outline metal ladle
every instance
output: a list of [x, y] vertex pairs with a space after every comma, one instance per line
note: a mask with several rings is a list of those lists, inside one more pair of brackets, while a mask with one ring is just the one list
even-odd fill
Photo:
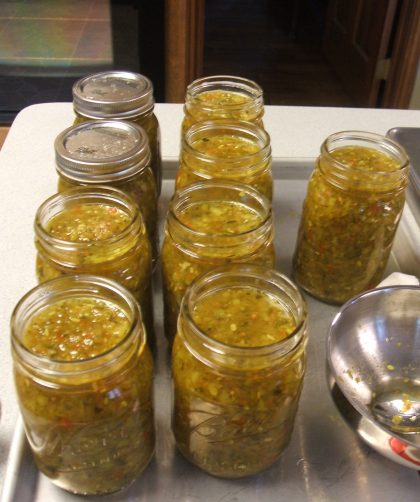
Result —
[[420, 432], [420, 397], [412, 394], [395, 391], [389, 391], [381, 394], [374, 399], [371, 405], [372, 412], [376, 420], [392, 430], [403, 433], [415, 433]]

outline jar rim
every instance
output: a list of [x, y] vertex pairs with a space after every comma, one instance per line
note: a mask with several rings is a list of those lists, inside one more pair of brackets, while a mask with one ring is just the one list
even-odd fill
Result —
[[[205, 273], [193, 281], [186, 291], [181, 304], [178, 322], [178, 331], [191, 350], [190, 339], [186, 340], [188, 336], [183, 328], [183, 322], [188, 323], [188, 331], [199, 342], [195, 345], [204, 348], [210, 355], [219, 358], [225, 354], [238, 358], [271, 358], [275, 361], [282, 359], [294, 351], [305, 338], [307, 310], [306, 303], [299, 290], [295, 284], [283, 274], [273, 269], [259, 265], [229, 264]], [[266, 345], [258, 346], [247, 346], [243, 347], [226, 343], [213, 338], [197, 326], [191, 315], [195, 295], [200, 295], [200, 290], [212, 283], [229, 280], [234, 284], [245, 279], [249, 282], [245, 283], [241, 282], [240, 285], [256, 288], [256, 282], [260, 285], [265, 282], [268, 286], [277, 288], [279, 292], [286, 293], [296, 304], [296, 328], [283, 339]], [[208, 359], [193, 349], [195, 354], [199, 359], [209, 363]]]
[[[185, 186], [176, 191], [171, 200], [168, 210], [169, 221], [175, 223], [182, 231], [186, 232], [190, 235], [200, 237], [205, 237], [210, 235], [219, 239], [232, 240], [233, 237], [245, 236], [254, 234], [256, 230], [260, 229], [272, 224], [272, 205], [269, 199], [259, 191], [252, 187], [243, 183], [228, 180], [210, 179], [211, 180], [199, 181]], [[232, 233], [228, 234], [224, 233], [210, 233], [196, 230], [188, 226], [179, 219], [179, 213], [183, 206], [191, 201], [191, 193], [202, 191], [208, 196], [211, 189], [218, 190], [225, 190], [233, 193], [244, 194], [251, 198], [264, 210], [265, 216], [255, 227], [242, 232]], [[212, 202], [217, 202], [217, 199], [211, 199]], [[218, 199], [222, 201], [228, 199]], [[230, 203], [233, 200], [229, 199]]]
[[[231, 75], [213, 75], [199, 78], [190, 83], [187, 87], [185, 95], [185, 106], [187, 110], [190, 105], [194, 105], [198, 104], [203, 111], [208, 112], [223, 109], [231, 111], [238, 110], [245, 110], [255, 108], [259, 115], [264, 113], [264, 96], [262, 87], [254, 81], [247, 78]], [[203, 102], [197, 98], [201, 93], [212, 91], [219, 91], [223, 89], [238, 94], [242, 94], [251, 99], [241, 103], [225, 103], [222, 105], [218, 103], [214, 104]]]
[[254, 80], [236, 75], [227, 75], [222, 74], [218, 75], [210, 75], [193, 80], [187, 87], [187, 94], [196, 92], [198, 93], [210, 85], [225, 85], [241, 89], [253, 94], [256, 97], [262, 97], [264, 93], [262, 87]]
[[216, 158], [195, 149], [192, 144], [195, 135], [202, 133], [209, 132], [213, 133], [218, 131], [231, 134], [236, 133], [236, 136], [243, 137], [247, 136], [255, 139], [255, 144], [261, 143], [260, 148], [257, 152], [245, 154], [245, 155], [231, 159], [224, 159], [217, 157], [221, 162], [232, 163], [237, 162], [246, 158], [251, 158], [263, 155], [262, 163], [271, 155], [270, 136], [266, 130], [251, 122], [244, 120], [239, 120], [220, 118], [216, 118], [208, 120], [202, 120], [191, 125], [185, 132], [182, 139], [183, 147], [187, 148], [203, 160]]
[[[240, 165], [241, 170], [245, 170], [244, 175], [247, 174], [247, 170], [257, 170], [271, 159], [271, 140], [267, 131], [261, 127], [251, 122], [240, 120], [216, 118], [211, 120], [205, 120], [192, 124], [186, 131], [182, 138], [182, 150], [193, 156], [201, 162], [210, 164], [216, 161], [225, 167], [234, 168], [236, 164]], [[256, 152], [233, 158], [222, 158], [210, 155], [195, 149], [192, 143], [195, 136], [208, 132], [214, 133], [218, 131], [231, 134], [236, 133], [236, 136], [241, 137], [249, 136], [253, 138], [253, 143], [258, 145], [261, 148]], [[245, 160], [249, 166], [241, 165]]]
[[[391, 175], [407, 169], [409, 165], [409, 157], [403, 146], [390, 138], [380, 134], [367, 131], [351, 130], [346, 130], [331, 134], [325, 139], [321, 145], [321, 153], [325, 155], [330, 160], [344, 169], [349, 169], [348, 165], [336, 159], [331, 153], [335, 150], [331, 148], [332, 143], [348, 141], [356, 141], [365, 142], [372, 147], [381, 143], [390, 155], [394, 158], [401, 157], [400, 165], [397, 170], [391, 171], [375, 171], [375, 174]], [[366, 174], [366, 171], [356, 167], [352, 167], [353, 171]]]
[[[54, 247], [67, 250], [78, 250], [86, 247], [95, 245], [102, 246], [115, 246], [130, 237], [134, 230], [140, 234], [146, 234], [144, 221], [134, 201], [129, 195], [122, 191], [113, 187], [103, 186], [99, 186], [90, 187], [75, 187], [55, 194], [51, 196], [42, 203], [37, 210], [35, 215], [34, 224], [35, 235], [41, 242]], [[56, 215], [65, 210], [65, 204], [82, 203], [84, 199], [88, 200], [93, 200], [99, 204], [113, 203], [121, 207], [130, 218], [129, 224], [120, 232], [105, 239], [96, 241], [72, 241], [58, 238], [50, 234], [46, 228], [46, 224]], [[48, 212], [52, 210], [57, 210], [54, 214], [47, 219]]]
[[[13, 310], [10, 322], [12, 338], [12, 347], [21, 357], [26, 365], [45, 375], [52, 377], [56, 375], [63, 376], [73, 374], [89, 374], [97, 371], [99, 364], [102, 368], [111, 366], [115, 360], [124, 355], [128, 347], [139, 341], [141, 351], [146, 342], [145, 334], [142, 328], [142, 316], [140, 308], [134, 297], [127, 289], [117, 282], [106, 277], [87, 274], [80, 274], [58, 277], [39, 284], [27, 292], [18, 302]], [[124, 337], [111, 348], [90, 358], [70, 361], [53, 359], [43, 356], [37, 355], [25, 346], [21, 338], [27, 324], [37, 311], [50, 303], [55, 298], [57, 302], [68, 298], [87, 297], [87, 296], [116, 304], [116, 297], [125, 305], [121, 307], [129, 317], [131, 325]], [[111, 301], [105, 294], [116, 296]]]

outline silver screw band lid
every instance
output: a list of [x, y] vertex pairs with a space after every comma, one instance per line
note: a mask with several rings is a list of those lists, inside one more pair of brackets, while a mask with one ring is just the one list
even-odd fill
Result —
[[73, 85], [73, 105], [76, 112], [93, 119], [131, 118], [153, 110], [154, 106], [153, 87], [152, 82], [146, 77], [138, 73], [123, 71], [106, 71], [83, 77]]
[[66, 178], [85, 183], [105, 183], [125, 179], [139, 173], [150, 165], [150, 151], [148, 137], [144, 129], [134, 123], [112, 120], [114, 121], [91, 121], [67, 128], [58, 135], [55, 141], [56, 164], [58, 173]]

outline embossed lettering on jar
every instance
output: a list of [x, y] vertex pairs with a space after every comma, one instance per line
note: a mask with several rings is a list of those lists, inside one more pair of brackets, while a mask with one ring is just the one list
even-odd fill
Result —
[[172, 368], [174, 391], [172, 425], [177, 445], [187, 459], [208, 473], [218, 476], [235, 478], [257, 473], [273, 464], [285, 449], [290, 439], [302, 386], [305, 367], [306, 323], [306, 306], [297, 288], [286, 277], [271, 269], [257, 266], [231, 265], [214, 270], [197, 279], [187, 291], [182, 303], [179, 322], [172, 355]]
[[153, 252], [153, 258], [157, 258], [158, 251], [157, 232], [157, 195], [156, 184], [150, 166], [150, 153], [148, 139], [143, 129], [132, 124], [116, 121], [87, 122], [77, 126], [73, 126], [61, 132], [55, 140], [56, 168], [59, 176], [58, 190], [62, 191], [75, 186], [83, 186], [102, 185], [114, 187], [123, 191], [133, 198], [143, 213]]
[[133, 72], [113, 70], [87, 75], [76, 82], [73, 87], [73, 105], [76, 116], [75, 124], [91, 120], [124, 120], [132, 122], [142, 127], [148, 136], [151, 153], [151, 167], [154, 174], [158, 193], [161, 191], [162, 173], [160, 143], [160, 128], [154, 109], [153, 85], [151, 81], [143, 75]]
[[296, 282], [309, 293], [324, 301], [340, 304], [363, 291], [376, 286], [380, 282], [386, 266], [405, 201], [405, 188], [407, 184], [409, 167], [407, 155], [399, 145], [387, 138], [373, 133], [354, 131], [347, 131], [330, 135], [321, 146], [321, 152], [310, 180], [304, 204], [293, 264], [293, 271]]
[[30, 291], [16, 306], [11, 321], [14, 374], [18, 399], [27, 437], [37, 466], [53, 483], [70, 492], [86, 495], [95, 495], [115, 492], [131, 484], [145, 468], [153, 455], [155, 442], [154, 433], [152, 393], [153, 363], [142, 327], [141, 314], [134, 297], [117, 283], [101, 277], [87, 275], [63, 277], [46, 282]]
[[78, 187], [57, 194], [46, 200], [38, 209], [35, 219], [35, 242], [37, 250], [36, 270], [38, 281], [42, 282], [64, 275], [88, 273], [108, 277], [117, 281], [132, 292], [141, 305], [148, 335], [153, 346], [154, 340], [151, 278], [152, 270], [152, 261], [150, 245], [141, 213], [130, 197], [116, 189], [100, 187]]
[[264, 103], [263, 98], [263, 90], [256, 82], [242, 77], [232, 76], [216, 75], [195, 80], [187, 87], [184, 108], [184, 117], [182, 125], [182, 136], [191, 125], [204, 120], [215, 119], [227, 119], [242, 120], [252, 122], [263, 128]]
[[180, 165], [177, 173], [175, 186], [176, 190], [196, 181], [208, 179], [226, 179], [244, 183], [253, 187], [272, 200], [273, 183], [271, 166], [272, 162], [270, 140], [269, 135], [261, 128], [253, 124], [241, 121], [222, 120], [206, 121], [194, 124], [186, 132], [182, 141]]
[[255, 263], [273, 267], [275, 260], [275, 251], [273, 241], [274, 234], [271, 205], [268, 199], [252, 188], [238, 183], [213, 180], [191, 184], [177, 192], [170, 203], [165, 226], [165, 233], [162, 250], [162, 267], [164, 310], [165, 333], [171, 343], [175, 335], [177, 319], [182, 298], [187, 288], [195, 278], [206, 271], [226, 263]]

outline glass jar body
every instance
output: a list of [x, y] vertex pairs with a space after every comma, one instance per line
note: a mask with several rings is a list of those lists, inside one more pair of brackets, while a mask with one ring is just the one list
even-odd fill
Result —
[[[166, 336], [171, 344], [176, 332], [176, 327], [181, 301], [187, 288], [195, 278], [207, 271], [227, 263], [242, 263], [257, 264], [273, 267], [275, 262], [274, 234], [270, 203], [267, 199], [251, 188], [238, 183], [209, 181], [190, 185], [177, 193], [171, 202], [166, 221], [164, 238], [161, 253], [163, 298], [164, 304], [164, 323]], [[247, 207], [261, 214], [261, 223], [251, 230], [244, 232], [233, 232], [229, 235], [219, 235], [215, 232], [196, 232], [182, 223], [182, 213], [197, 201], [205, 201], [210, 200], [213, 207], [217, 205], [217, 200], [245, 201]], [[211, 226], [211, 216], [206, 223]]]
[[182, 141], [180, 162], [175, 183], [176, 190], [195, 182], [210, 179], [224, 179], [239, 182], [253, 187], [271, 200], [273, 190], [272, 165], [270, 139], [267, 133], [256, 125], [240, 121], [222, 120], [215, 120], [197, 123], [187, 130]]
[[[34, 355], [22, 346], [22, 334], [28, 321], [42, 309], [48, 307], [57, 296], [62, 299], [71, 298], [76, 288], [78, 293], [116, 303], [130, 316], [130, 309], [135, 308], [135, 299], [121, 300], [117, 285], [111, 281], [92, 276], [79, 276], [75, 281], [73, 276], [51, 281], [36, 288], [23, 299], [12, 317], [12, 341], [15, 385], [26, 434], [37, 466], [53, 483], [70, 492], [86, 495], [95, 495], [115, 492], [131, 484], [145, 468], [153, 455], [155, 445], [152, 390], [153, 382], [153, 362], [137, 313], [133, 318], [131, 332], [124, 342], [107, 353], [90, 360], [58, 362]], [[127, 293], [121, 288], [123, 298]]]
[[219, 119], [230, 119], [253, 122], [258, 126], [263, 127], [264, 106], [262, 89], [257, 83], [244, 78], [232, 76], [212, 76], [198, 79], [191, 83], [187, 88], [184, 109], [184, 118], [182, 124], [182, 135], [195, 123], [206, 120]]
[[[404, 190], [407, 183], [408, 162], [404, 152], [394, 143], [380, 136], [357, 132], [352, 134], [346, 133], [337, 133], [326, 140], [310, 180], [304, 204], [293, 263], [293, 276], [297, 283], [310, 294], [329, 303], [340, 304], [363, 291], [375, 287], [380, 281], [385, 270], [395, 234], [402, 212], [405, 200]], [[332, 157], [337, 146], [341, 147], [366, 148], [390, 158], [396, 165], [395, 170], [387, 171], [379, 165], [368, 170], [355, 170]]]
[[[303, 383], [305, 366], [306, 324], [306, 312], [299, 294], [292, 300], [281, 293], [282, 300], [296, 317], [297, 327], [291, 337], [283, 342], [290, 346], [283, 351], [277, 348], [271, 351], [271, 346], [238, 348], [216, 342], [207, 334], [198, 330], [191, 320], [191, 313], [197, 303], [191, 297], [194, 284], [183, 301], [172, 356], [172, 368], [174, 396], [173, 403], [172, 427], [178, 448], [189, 461], [212, 475], [229, 478], [248, 476], [266, 469], [276, 461], [289, 443]], [[245, 267], [241, 278], [234, 280], [220, 268], [213, 275], [219, 275], [217, 288], [249, 286], [248, 278], [251, 271], [261, 267]], [[260, 291], [265, 291], [263, 281], [258, 284], [253, 280]], [[271, 281], [270, 294], [275, 295]], [[200, 294], [204, 295], [208, 289], [203, 288]]]
[[[153, 305], [151, 279], [152, 271], [152, 258], [150, 242], [146, 233], [143, 218], [136, 205], [123, 192], [112, 189], [95, 187], [78, 187], [55, 195], [43, 203], [38, 210], [35, 220], [35, 243], [37, 251], [36, 264], [36, 275], [39, 283], [64, 275], [85, 274], [99, 275], [115, 280], [130, 291], [140, 303], [146, 328], [151, 346], [154, 347]], [[130, 216], [131, 223], [127, 229], [102, 241], [70, 242], [55, 238], [50, 233], [48, 227], [53, 217], [62, 212], [69, 211], [83, 203], [90, 204], [107, 204], [127, 212]]]

